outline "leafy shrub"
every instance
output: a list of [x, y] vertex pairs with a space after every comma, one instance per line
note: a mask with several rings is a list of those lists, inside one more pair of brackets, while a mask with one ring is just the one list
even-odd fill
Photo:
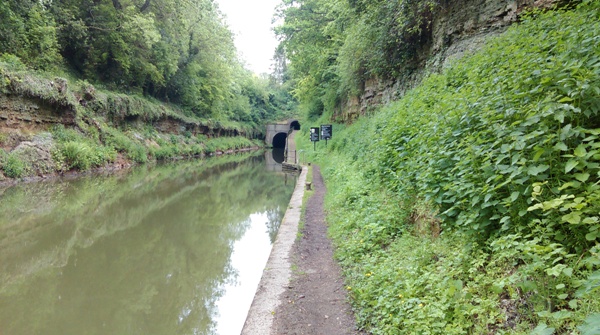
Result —
[[109, 127], [102, 129], [104, 136], [104, 145], [111, 147], [120, 152], [126, 152], [130, 150], [135, 144], [131, 139], [117, 129]]
[[[600, 25], [594, 18], [598, 11], [582, 11], [566, 13], [553, 12], [508, 33], [493, 42], [482, 52], [461, 62], [442, 75], [433, 75], [389, 111], [390, 121], [383, 131], [384, 143], [380, 174], [404, 196], [416, 191], [439, 204], [442, 219], [470, 234], [487, 236], [506, 231], [538, 234], [567, 245], [575, 251], [581, 252], [595, 240], [599, 226], [598, 210], [593, 199], [600, 197], [600, 186], [596, 185], [600, 157], [597, 124], [600, 108], [597, 96], [600, 87], [599, 54], [597, 33]], [[568, 19], [569, 25], [561, 24]]]
[[116, 160], [117, 153], [113, 148], [94, 145], [84, 142], [69, 141], [61, 144], [53, 154], [54, 161], [62, 162], [67, 169], [76, 169], [84, 171], [88, 170], [93, 167], [101, 166], [108, 162], [112, 162]]
[[[326, 202], [331, 234], [338, 248], [336, 254], [344, 268], [359, 324], [374, 334], [433, 334], [496, 333], [529, 334], [573, 333], [594, 334], [594, 326], [599, 320], [600, 302], [597, 297], [600, 263], [598, 254], [599, 230], [600, 117], [599, 2], [591, 0], [572, 12], [549, 12], [527, 20], [493, 41], [479, 53], [463, 59], [442, 73], [433, 75], [399, 101], [388, 106], [372, 117], [360, 119], [346, 128], [337, 127], [329, 147], [308, 153], [323, 166], [324, 176], [329, 186]], [[439, 210], [443, 231], [438, 238], [417, 235], [413, 226], [416, 209], [432, 205], [431, 212]], [[307, 141], [303, 134], [297, 142]]]
[[83, 141], [84, 139], [83, 135], [74, 129], [70, 128], [66, 128], [61, 124], [57, 124], [51, 127], [51, 132], [53, 137], [57, 142], [61, 143], [77, 141]]
[[14, 55], [7, 53], [1, 53], [0, 56], [0, 65], [11, 71], [22, 71], [27, 69], [27, 66], [22, 62], [20, 58]]
[[25, 162], [19, 158], [16, 154], [13, 153], [7, 154], [4, 150], [0, 149], [0, 165], [3, 170], [5, 175], [10, 178], [19, 178], [24, 176], [27, 172], [28, 168]]
[[217, 148], [215, 143], [213, 142], [215, 141], [209, 141], [205, 143], [205, 147], [204, 152], [207, 154], [211, 154], [217, 151]]
[[178, 152], [175, 146], [165, 145], [164, 145], [159, 148], [155, 149], [153, 152], [154, 157], [158, 160], [164, 160], [169, 159], [175, 157], [178, 153]]
[[136, 145], [131, 146], [127, 152], [127, 157], [138, 163], [146, 163], [148, 160], [148, 153], [145, 147], [141, 145], [136, 144]]
[[103, 146], [97, 146], [94, 150], [95, 155], [93, 160], [92, 160], [94, 165], [99, 166], [108, 163], [116, 161], [117, 156], [117, 152], [112, 148]]

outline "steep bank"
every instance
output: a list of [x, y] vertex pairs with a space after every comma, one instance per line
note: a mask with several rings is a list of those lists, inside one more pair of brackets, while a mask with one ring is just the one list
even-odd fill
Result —
[[389, 103], [402, 97], [406, 92], [415, 87], [430, 73], [439, 72], [462, 57], [478, 50], [485, 45], [486, 41], [503, 33], [511, 25], [519, 22], [521, 14], [538, 9], [548, 9], [558, 4], [560, 0], [517, 0], [473, 0], [461, 1], [450, 0], [440, 2], [429, 21], [429, 32], [419, 40], [415, 57], [404, 65], [403, 72], [395, 78], [369, 77], [361, 83], [359, 94], [352, 95], [343, 101], [333, 116], [343, 120], [354, 120], [368, 111]]
[[[598, 334], [600, 317], [599, 281], [600, 275], [599, 174], [599, 144], [600, 82], [599, 1], [588, 1], [576, 9], [534, 14], [491, 41], [478, 52], [461, 59], [438, 74], [432, 74], [402, 98], [349, 125], [334, 125], [333, 138], [327, 147], [320, 145], [315, 152], [304, 129], [297, 138], [312, 160], [320, 163], [329, 190], [325, 203], [337, 257], [342, 265], [359, 325], [374, 334]], [[324, 117], [314, 124], [330, 122]]]
[[176, 107], [163, 104], [141, 97], [98, 90], [87, 82], [71, 83], [65, 79], [57, 77], [50, 79], [31, 73], [11, 70], [0, 66], [0, 180], [37, 177], [42, 178], [71, 171], [85, 171], [98, 168], [117, 169], [150, 161], [216, 154], [247, 148], [261, 147], [261, 130], [241, 123], [226, 121], [216, 121], [187, 116]]

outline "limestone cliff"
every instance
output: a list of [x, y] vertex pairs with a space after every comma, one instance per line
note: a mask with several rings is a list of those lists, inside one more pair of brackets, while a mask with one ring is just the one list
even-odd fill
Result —
[[440, 71], [452, 61], [461, 57], [482, 47], [486, 40], [505, 31], [507, 27], [514, 23], [518, 22], [519, 16], [524, 10], [535, 8], [549, 8], [556, 4], [559, 0], [442, 0], [432, 19], [431, 36], [420, 44], [415, 67], [407, 70], [403, 76], [390, 80], [382, 80], [378, 78], [371, 78], [365, 82], [360, 96], [353, 96], [347, 99], [342, 105], [336, 116], [346, 121], [350, 121], [365, 113], [370, 109], [397, 99], [403, 96], [405, 92], [418, 84], [428, 73]]

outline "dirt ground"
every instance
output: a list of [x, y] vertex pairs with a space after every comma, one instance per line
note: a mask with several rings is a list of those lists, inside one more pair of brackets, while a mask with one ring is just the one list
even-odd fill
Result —
[[327, 236], [327, 228], [324, 218], [323, 201], [326, 189], [318, 166], [313, 166], [313, 175], [312, 186], [314, 192], [307, 202], [302, 237], [296, 240], [291, 250], [292, 270], [292, 277], [289, 285], [281, 297], [282, 302], [277, 308], [274, 314], [274, 320], [271, 330], [271, 334], [311, 334], [326, 335], [367, 334], [356, 328], [355, 321], [351, 308], [347, 301], [346, 291], [340, 268], [333, 258], [333, 251], [331, 243]]

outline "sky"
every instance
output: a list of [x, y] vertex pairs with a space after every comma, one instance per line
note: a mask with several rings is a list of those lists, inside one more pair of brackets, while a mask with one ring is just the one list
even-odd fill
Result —
[[244, 61], [247, 68], [257, 74], [266, 73], [270, 73], [270, 67], [272, 63], [273, 54], [278, 43], [272, 30], [272, 19], [276, 5], [279, 4], [280, 0], [216, 0], [221, 11], [225, 14], [228, 24], [234, 35], [236, 47], [240, 56]]

